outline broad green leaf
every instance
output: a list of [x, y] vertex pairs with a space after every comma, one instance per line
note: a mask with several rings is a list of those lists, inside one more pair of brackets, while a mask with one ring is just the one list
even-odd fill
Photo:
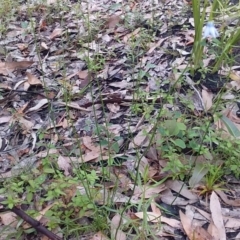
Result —
[[55, 173], [55, 170], [51, 168], [44, 168], [44, 173]]
[[169, 135], [171, 136], [175, 136], [179, 134], [178, 133], [182, 130], [186, 130], [186, 125], [180, 122], [178, 122], [175, 120], [166, 120], [165, 122], [165, 126], [168, 131], [169, 131]]
[[221, 119], [223, 123], [224, 123], [228, 130], [231, 135], [237, 138], [239, 138], [240, 136], [240, 132], [238, 128], [236, 126], [230, 119], [225, 116], [222, 116]]
[[39, 184], [41, 184], [45, 181], [47, 176], [45, 175], [47, 174], [41, 174], [40, 176], [35, 179], [35, 182]]
[[32, 192], [28, 192], [27, 195], [26, 200], [27, 198], [28, 203], [30, 203], [32, 201], [33, 197], [33, 193]]
[[119, 152], [119, 146], [117, 142], [116, 142], [112, 144], [112, 148], [116, 154], [117, 153]]
[[207, 174], [209, 170], [208, 169], [205, 164], [200, 163], [196, 163], [196, 164], [193, 170], [193, 173], [190, 179], [189, 180], [189, 184], [191, 188], [192, 188], [201, 181], [203, 177]]
[[178, 122], [176, 123], [179, 130], [181, 130], [185, 131], [186, 129], [186, 125], [184, 123]]
[[179, 139], [175, 139], [177, 140], [171, 140], [175, 145], [183, 149], [187, 147], [186, 146], [183, 140]]
[[176, 122], [177, 124], [176, 120], [166, 120], [165, 122], [165, 126], [168, 131], [170, 136], [176, 136], [179, 132], [180, 131], [179, 128], [178, 129]]

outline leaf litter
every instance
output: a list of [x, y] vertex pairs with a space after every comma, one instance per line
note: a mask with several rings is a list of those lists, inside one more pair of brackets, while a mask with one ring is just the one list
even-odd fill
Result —
[[[101, 180], [102, 186], [92, 186], [98, 192], [93, 199], [100, 205], [104, 205], [108, 198], [112, 198], [116, 208], [121, 204], [134, 204], [139, 206], [138, 210], [124, 211], [121, 216], [117, 213], [110, 218], [110, 234], [113, 239], [127, 239], [135, 233], [127, 226], [126, 221], [137, 223], [147, 221], [154, 235], [163, 239], [183, 239], [208, 240], [227, 239], [228, 233], [239, 233], [240, 225], [239, 215], [235, 215], [233, 210], [239, 208], [239, 193], [233, 189], [217, 189], [211, 192], [209, 200], [194, 190], [209, 171], [197, 165], [189, 182], [191, 189], [185, 182], [172, 179], [171, 171], [163, 171], [168, 161], [157, 148], [161, 135], [155, 132], [155, 139], [151, 139], [147, 136], [156, 130], [146, 114], [151, 114], [152, 119], [156, 118], [160, 108], [164, 108], [171, 118], [171, 112], [179, 111], [183, 106], [193, 115], [198, 117], [212, 109], [216, 93], [207, 87], [197, 88], [191, 79], [184, 84], [176, 82], [188, 62], [188, 57], [191, 53], [189, 46], [194, 42], [194, 32], [192, 26], [192, 19], [184, 10], [189, 6], [187, 1], [153, 1], [153, 5], [146, 1], [126, 3], [121, 1], [96, 1], [87, 2], [64, 1], [60, 2], [51, 0], [40, 4], [24, 3], [10, 22], [5, 39], [0, 41], [0, 48], [6, 50], [6, 55], [1, 50], [0, 75], [0, 105], [1, 109], [0, 122], [0, 154], [2, 179], [18, 176], [27, 168], [36, 169], [41, 173], [44, 158], [55, 159], [58, 167], [66, 177], [73, 177], [74, 166], [80, 167], [87, 163], [89, 168], [96, 173], [96, 178], [102, 178], [100, 163], [120, 159], [121, 165], [106, 167], [110, 174], [110, 182]], [[229, 105], [223, 111], [223, 118], [214, 122], [216, 131], [222, 131], [224, 136], [237, 135], [240, 123], [233, 107]], [[162, 93], [153, 98], [151, 94], [160, 89], [169, 92], [169, 86], [176, 86], [175, 104], [164, 104]], [[229, 76], [232, 81], [226, 84], [228, 93], [234, 96], [234, 90], [239, 90], [239, 71], [233, 65]], [[68, 185], [65, 190], [70, 193], [68, 200], [59, 197], [58, 201], [71, 201], [78, 192], [86, 196], [82, 182], [72, 191], [73, 185]], [[14, 213], [1, 213], [1, 225], [16, 227], [16, 217]], [[46, 225], [46, 212], [58, 203], [48, 201], [38, 208], [39, 216], [35, 217], [39, 222], [43, 217]], [[132, 114], [131, 107], [135, 104], [153, 105], [150, 113]], [[137, 166], [140, 174], [148, 179], [145, 184], [137, 185], [132, 174], [136, 174]], [[88, 239], [108, 239], [106, 235], [100, 231], [91, 233]], [[172, 119], [166, 119], [165, 123], [171, 134], [181, 129], [174, 128]], [[151, 209], [141, 212], [141, 203], [143, 199], [150, 201]], [[78, 10], [84, 16], [88, 15], [90, 25], [78, 16]], [[142, 99], [136, 92], [140, 89], [148, 94]], [[186, 97], [193, 102], [193, 106], [183, 105]], [[208, 65], [213, 56], [209, 56], [204, 61], [204, 66]], [[30, 8], [35, 9], [32, 18], [27, 14]], [[223, 68], [220, 73], [226, 76], [229, 72]], [[60, 4], [60, 13], [56, 13], [56, 4]], [[85, 217], [94, 218], [89, 210]], [[30, 31], [32, 27], [30, 20], [34, 22], [34, 33]], [[189, 95], [184, 89], [189, 88], [193, 91]], [[182, 146], [181, 138], [174, 142]], [[49, 144], [54, 145], [54, 149], [46, 149]], [[168, 215], [162, 206], [169, 207]], [[140, 152], [141, 156], [138, 166], [137, 156]], [[179, 210], [173, 215], [174, 205]], [[119, 184], [113, 188], [111, 182]], [[26, 222], [22, 228], [29, 228]], [[151, 20], [153, 11], [156, 15]], [[164, 81], [171, 78], [172, 82]], [[183, 28], [184, 24], [189, 27]]]

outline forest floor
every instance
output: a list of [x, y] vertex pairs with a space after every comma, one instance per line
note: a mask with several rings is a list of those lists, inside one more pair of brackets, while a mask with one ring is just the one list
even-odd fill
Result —
[[240, 239], [240, 120], [239, 116], [240, 62], [238, 46], [234, 46], [226, 57], [228, 61], [214, 74], [209, 74], [207, 70], [218, 57], [230, 32], [239, 26], [238, 19], [231, 18], [232, 14], [239, 14], [240, 2], [230, 1], [219, 13], [215, 25], [220, 34], [219, 41], [209, 40], [205, 48], [202, 70], [191, 74], [191, 59], [195, 33], [191, 2], [182, 0], [138, 0], [134, 1], [110, 0], [68, 0], [26, 1], [0, 0], [1, 5], [0, 36], [0, 163], [1, 180], [0, 195], [1, 204], [0, 223], [1, 239], [118, 239], [174, 239], [207, 240]]

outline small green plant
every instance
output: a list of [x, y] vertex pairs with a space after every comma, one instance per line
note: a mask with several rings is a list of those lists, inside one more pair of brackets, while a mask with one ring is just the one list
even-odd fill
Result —
[[200, 1], [196, 0], [194, 0], [192, 1], [193, 13], [195, 30], [195, 34], [193, 50], [193, 56], [192, 54], [193, 60], [193, 66], [194, 64], [193, 70], [199, 69], [202, 65], [203, 55], [203, 49], [204, 47], [202, 39], [202, 32], [205, 18], [206, 12], [206, 6], [208, 1], [206, 0], [204, 2], [205, 8], [204, 6], [203, 11], [201, 14], [200, 9]]
[[167, 158], [168, 158], [168, 162], [166, 166], [163, 170], [164, 171], [169, 171], [173, 179], [177, 179], [184, 180], [189, 171], [191, 167], [191, 165], [185, 164], [180, 160], [181, 158], [181, 156], [180, 155], [175, 153], [170, 152], [167, 154], [163, 156]]
[[12, 0], [0, 0], [0, 7], [1, 5], [0, 14], [1, 17], [0, 22], [0, 37], [2, 33], [3, 33], [7, 30], [8, 22], [9, 22], [11, 17], [17, 9], [17, 8], [19, 5], [20, 4], [16, 1]]
[[[216, 60], [211, 68], [208, 72], [214, 73], [218, 71], [220, 67], [228, 58], [229, 52], [232, 48], [240, 39], [240, 28], [234, 29], [225, 40], [224, 35], [220, 40], [213, 39], [218, 37], [219, 37], [219, 34], [213, 23], [214, 17], [219, 9], [224, 3], [222, 3], [223, 1], [218, 0], [214, 0], [211, 6], [210, 16], [203, 32], [203, 28], [206, 15], [206, 10], [210, 1], [205, 0], [204, 3], [202, 13], [200, 6], [200, 1], [196, 0], [193, 0], [192, 3], [194, 21], [195, 29], [195, 36], [193, 49], [192, 56], [193, 61], [192, 74], [193, 75], [195, 70], [198, 70], [202, 68], [203, 60], [204, 56], [203, 51], [205, 46], [211, 47], [216, 46], [218, 50], [215, 56]], [[213, 38], [212, 42], [215, 44], [206, 44], [206, 38]]]
[[221, 165], [218, 166], [210, 164], [208, 166], [208, 172], [205, 177], [203, 181], [203, 185], [201, 187], [200, 195], [207, 195], [211, 194], [212, 191], [217, 190], [221, 190], [224, 183], [224, 182], [221, 181], [222, 176], [223, 178], [224, 172], [224, 171]]
[[1, 0], [0, 3], [1, 5], [0, 14], [2, 18], [0, 19], [4, 19], [4, 17], [5, 17], [10, 13], [12, 13], [18, 4], [16, 1], [12, 0]]
[[240, 162], [239, 158], [240, 152], [240, 140], [232, 137], [233, 138], [218, 138], [217, 143], [217, 147], [215, 151], [214, 152], [214, 158], [224, 161], [224, 164], [223, 169], [225, 170], [225, 174], [231, 174], [233, 173], [236, 178], [239, 179], [240, 177], [239, 166]]

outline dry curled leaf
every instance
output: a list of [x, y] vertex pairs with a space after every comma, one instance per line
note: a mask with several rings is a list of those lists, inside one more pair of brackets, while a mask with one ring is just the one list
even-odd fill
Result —
[[115, 28], [119, 23], [121, 19], [119, 15], [114, 15], [110, 16], [106, 23], [107, 28], [112, 29], [110, 28]]
[[113, 237], [113, 239], [118, 240], [125, 240], [127, 239], [126, 234], [122, 231], [120, 227], [122, 223], [122, 217], [118, 214], [117, 214], [112, 218], [111, 223], [111, 234]]
[[223, 221], [222, 212], [220, 204], [218, 197], [214, 191], [213, 191], [211, 195], [210, 202], [210, 208], [212, 215], [213, 222], [217, 229], [218, 235], [218, 239], [222, 240], [226, 240], [226, 234], [224, 225]]
[[203, 101], [205, 108], [206, 112], [207, 111], [211, 108], [213, 103], [212, 102], [213, 97], [213, 93], [208, 91], [204, 89], [202, 89], [202, 95]]
[[90, 240], [108, 240], [107, 236], [105, 236], [102, 232], [98, 232], [94, 234]]
[[11, 212], [7, 212], [5, 213], [0, 213], [1, 223], [6, 226], [9, 226], [16, 227], [18, 222], [17, 219], [17, 215], [15, 213]]
[[70, 166], [71, 168], [70, 161], [69, 157], [66, 157], [59, 155], [58, 160], [57, 162], [60, 169], [64, 170], [64, 174], [65, 176], [69, 176], [70, 173], [69, 172]]
[[193, 227], [192, 223], [192, 219], [190, 219], [181, 211], [179, 211], [181, 222], [184, 230], [190, 240], [215, 240], [206, 230], [199, 226]]
[[234, 200], [228, 199], [227, 195], [222, 191], [221, 190], [217, 190], [215, 191], [223, 201], [227, 204], [231, 206], [238, 207], [240, 207], [240, 199], [236, 199]]
[[28, 79], [28, 83], [31, 85], [41, 85], [42, 87], [42, 82], [35, 76], [28, 72], [26, 74]]
[[63, 29], [59, 28], [55, 28], [49, 37], [52, 41], [53, 39], [62, 35]]
[[193, 193], [188, 189], [187, 188], [184, 182], [179, 181], [175, 180], [169, 180], [166, 182], [166, 186], [188, 199], [191, 200], [197, 201], [198, 200], [198, 196], [197, 195]]
[[7, 75], [12, 72], [19, 69], [25, 69], [32, 65], [35, 62], [31, 61], [21, 61], [17, 62], [0, 62], [0, 74]]

